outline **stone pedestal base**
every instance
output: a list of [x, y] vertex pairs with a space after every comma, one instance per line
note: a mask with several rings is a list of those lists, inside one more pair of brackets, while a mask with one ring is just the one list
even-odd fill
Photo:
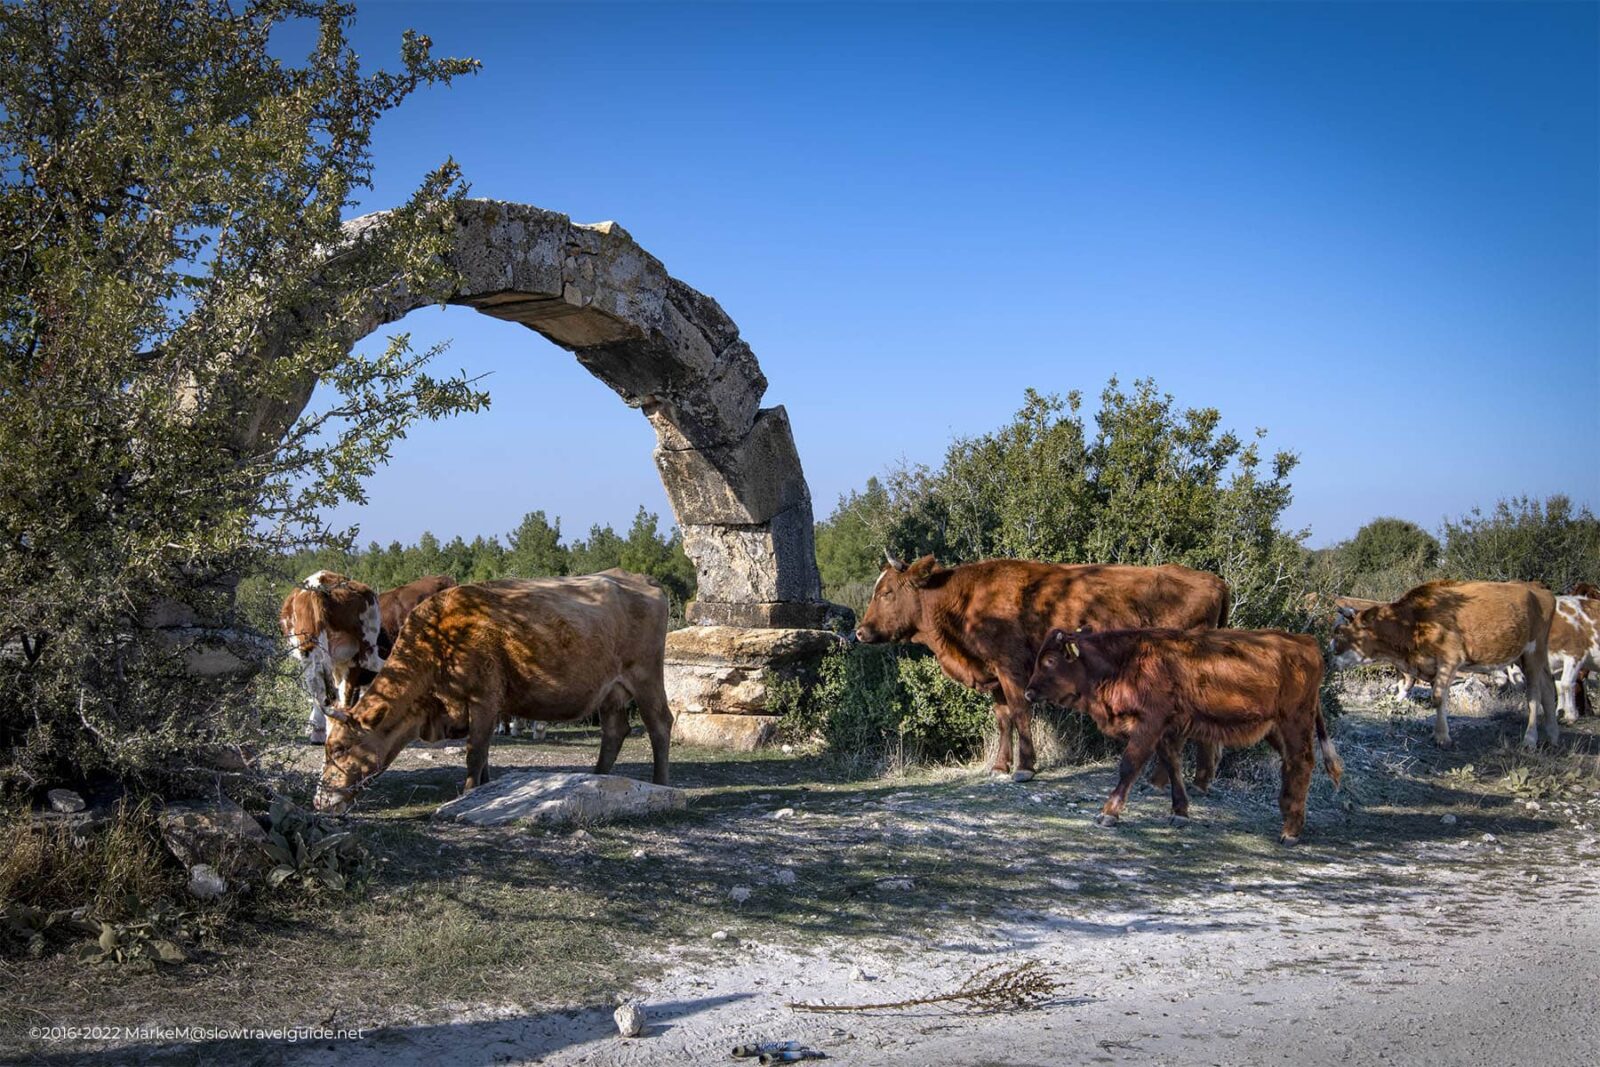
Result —
[[675, 719], [674, 736], [683, 742], [747, 751], [772, 743], [776, 736], [777, 715], [773, 714], [769, 682], [774, 678], [794, 677], [813, 670], [822, 657], [841, 643], [838, 635], [827, 630], [703, 625], [676, 630], [667, 636], [665, 679], [668, 698]]

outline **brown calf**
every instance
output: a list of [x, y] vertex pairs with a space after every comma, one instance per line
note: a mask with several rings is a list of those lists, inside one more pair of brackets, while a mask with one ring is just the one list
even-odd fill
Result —
[[418, 605], [431, 596], [443, 590], [457, 586], [455, 580], [447, 575], [435, 575], [423, 577], [401, 586], [382, 592], [378, 598], [381, 626], [379, 638], [379, 655], [386, 659], [406, 619]]
[[1071, 634], [1057, 628], [1046, 637], [1028, 684], [1027, 694], [1084, 710], [1105, 735], [1126, 740], [1117, 784], [1096, 820], [1103, 827], [1117, 823], [1130, 787], [1153, 754], [1169, 771], [1174, 822], [1187, 817], [1188, 802], [1181, 778], [1180, 743], [1185, 735], [1232, 747], [1248, 746], [1265, 738], [1282, 756], [1282, 843], [1296, 845], [1304, 827], [1306, 799], [1318, 744], [1323, 754], [1325, 769], [1337, 789], [1343, 770], [1321, 714], [1319, 691], [1325, 669], [1316, 638], [1277, 631], [1213, 631], [1133, 630]]
[[[998, 558], [943, 569], [930, 554], [909, 565], [890, 557], [883, 568], [856, 634], [861, 642], [916, 642], [932, 650], [945, 674], [961, 684], [993, 694], [1000, 744], [993, 770], [1001, 775], [1011, 771], [1013, 727], [1017, 733], [1018, 782], [1034, 777], [1035, 753], [1031, 733], [1031, 705], [1024, 695], [1037, 651], [1051, 628], [1101, 630], [1137, 627], [1168, 627], [1185, 630], [1226, 626], [1229, 595], [1227, 583], [1217, 576], [1180, 566], [1064, 565]], [[1204, 787], [1216, 766], [1216, 749], [1202, 744], [1196, 783]]]

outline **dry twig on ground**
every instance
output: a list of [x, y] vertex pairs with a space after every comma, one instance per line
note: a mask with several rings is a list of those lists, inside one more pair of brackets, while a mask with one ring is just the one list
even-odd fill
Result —
[[887, 1011], [925, 1005], [954, 1004], [979, 1012], [1020, 1011], [1038, 1006], [1058, 993], [1060, 986], [1038, 960], [1029, 960], [1019, 965], [1007, 967], [1003, 961], [990, 964], [976, 971], [952, 992], [886, 1003], [832, 1005], [823, 1003], [789, 1003], [791, 1010], [813, 1012], [860, 1012]]

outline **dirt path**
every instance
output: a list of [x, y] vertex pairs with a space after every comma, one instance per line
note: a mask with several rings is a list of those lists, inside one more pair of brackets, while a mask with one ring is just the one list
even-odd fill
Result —
[[[679, 777], [697, 791], [690, 815], [560, 835], [433, 826], [420, 815], [459, 773], [451, 753], [410, 752], [373, 812], [399, 867], [360, 918], [265, 945], [295, 967], [215, 972], [258, 1001], [250, 1018], [287, 1025], [308, 1020], [307, 991], [326, 1025], [370, 1025], [364, 1040], [327, 1042], [184, 1041], [25, 1049], [40, 1064], [471, 1065], [621, 1065], [731, 1063], [729, 1048], [741, 1042], [801, 1040], [839, 1064], [1278, 1063], [1572, 1064], [1593, 1062], [1600, 1043], [1600, 844], [1594, 722], [1571, 732], [1563, 752], [1528, 759], [1517, 751], [1515, 717], [1459, 719], [1456, 752], [1434, 750], [1423, 713], [1394, 718], [1376, 710], [1348, 715], [1336, 727], [1349, 787], [1336, 795], [1318, 771], [1304, 845], [1286, 850], [1276, 844], [1276, 766], [1239, 760], [1197, 804], [1189, 826], [1168, 826], [1164, 795], [1138, 794], [1123, 825], [1108, 832], [1090, 822], [1111, 780], [1108, 766], [1055, 769], [1022, 786], [958, 771], [906, 781], [818, 781], [815, 767], [788, 759], [733, 767], [685, 752]], [[978, 1016], [928, 1007], [874, 1015], [795, 1013], [789, 1002], [884, 1003], [948, 991], [986, 963], [1039, 960], [1060, 986], [1037, 1010]], [[242, 1006], [211, 994], [203, 975], [159, 991], [123, 1015], [179, 1022], [183, 997], [199, 1022]], [[433, 949], [415, 937], [446, 900], [474, 916], [467, 938], [408, 969], [407, 952]], [[651, 1023], [642, 1038], [619, 1039], [611, 1019], [612, 993], [642, 1000]], [[555, 766], [579, 753], [533, 747], [502, 758]], [[505, 927], [517, 938], [569, 937], [508, 947], [482, 934]], [[446, 966], [451, 997], [406, 982], [430, 980]], [[500, 953], [476, 967], [455, 945]], [[550, 988], [568, 991], [569, 1010], [551, 1010]], [[379, 953], [390, 928], [408, 938]], [[111, 990], [126, 1005], [134, 989]]]

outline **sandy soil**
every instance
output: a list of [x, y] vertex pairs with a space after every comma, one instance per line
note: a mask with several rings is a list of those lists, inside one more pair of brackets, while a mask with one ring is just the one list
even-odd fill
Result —
[[[241, 1063], [319, 1067], [518, 1064], [613, 1065], [731, 1063], [729, 1049], [744, 1042], [800, 1040], [840, 1064], [1561, 1064], [1595, 1063], [1600, 1031], [1595, 995], [1600, 968], [1600, 796], [1586, 787], [1537, 800], [1502, 790], [1491, 796], [1461, 778], [1417, 780], [1428, 727], [1421, 709], [1401, 728], [1379, 710], [1349, 715], [1337, 725], [1352, 788], [1332, 795], [1319, 769], [1306, 844], [1289, 851], [1272, 843], [1276, 770], [1223, 780], [1186, 827], [1168, 827], [1164, 795], [1140, 794], [1122, 827], [1102, 831], [1089, 821], [1110, 781], [1107, 767], [1053, 771], [1024, 786], [956, 774], [940, 792], [881, 790], [776, 818], [781, 797], [729, 810], [698, 826], [638, 835], [667, 864], [715, 848], [769, 857], [791, 850], [810, 859], [787, 868], [782, 860], [747, 879], [761, 897], [814, 877], [805, 862], [837, 865], [865, 851], [892, 856], [897, 847], [937, 851], [978, 880], [1001, 872], [1029, 891], [982, 915], [911, 879], [873, 878], [857, 888], [894, 920], [863, 936], [807, 935], [802, 924], [747, 922], [720, 940], [708, 928], [677, 944], [639, 947], [666, 964], [621, 993], [642, 1002], [650, 1023], [640, 1038], [619, 1038], [607, 1003], [556, 1012], [529, 1005], [478, 1005], [397, 1018], [358, 1041], [279, 1043], [198, 1042], [36, 1050], [35, 1063]], [[791, 1002], [850, 1004], [897, 1001], [949, 991], [984, 964], [1040, 961], [1060, 987], [1036, 1009], [979, 1015], [929, 1006], [878, 1013], [802, 1013]], [[1515, 720], [1462, 719], [1454, 723], [1460, 746], [1482, 764], [1521, 731]], [[1050, 833], [1028, 831], [1048, 812]], [[1576, 741], [1592, 751], [1592, 729]]]

